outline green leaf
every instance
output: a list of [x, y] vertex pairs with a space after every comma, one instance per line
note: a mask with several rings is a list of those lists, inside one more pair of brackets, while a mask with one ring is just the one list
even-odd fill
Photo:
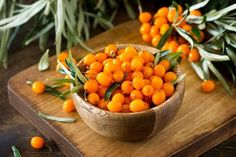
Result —
[[16, 157], [21, 157], [21, 155], [18, 149], [14, 146], [12, 146], [13, 156]]
[[231, 95], [232, 95], [232, 91], [229, 86], [227, 82], [226, 82], [224, 78], [221, 74], [210, 61], [207, 61], [208, 65], [209, 68], [212, 72], [218, 79], [221, 83], [227, 92]]
[[194, 70], [202, 81], [203, 80], [206, 79], [204, 77], [204, 73], [202, 69], [198, 63], [191, 62], [191, 66], [192, 66]]
[[157, 65], [160, 59], [160, 53], [156, 53], [154, 61], [154, 65]]
[[174, 85], [181, 81], [185, 78], [186, 74], [183, 74], [180, 76], [175, 80], [170, 83], [173, 85]]
[[161, 50], [161, 49], [164, 45], [168, 39], [171, 34], [172, 34], [174, 28], [172, 25], [165, 33], [161, 38], [156, 48], [160, 50]]
[[124, 1], [125, 8], [128, 15], [131, 19], [135, 19], [136, 17], [136, 15], [133, 9], [128, 2], [128, 0], [124, 0], [123, 3]]
[[190, 11], [202, 8], [202, 7], [206, 6], [209, 1], [210, 0], [205, 0], [201, 2], [191, 6], [189, 9]]
[[163, 50], [165, 51], [161, 51], [160, 54], [160, 59], [168, 55], [171, 51], [169, 50]]
[[102, 24], [103, 24], [108, 28], [113, 28], [114, 27], [112, 23], [108, 20], [107, 20], [102, 17], [96, 16], [98, 15], [89, 12], [85, 12], [84, 10], [84, 14], [88, 16], [92, 17], [96, 19]]
[[56, 78], [52, 80], [53, 82], [66, 83], [70, 83], [75, 84], [75, 81], [72, 79], [58, 78]]
[[68, 118], [53, 116], [42, 112], [38, 112], [38, 116], [45, 119], [59, 122], [72, 123], [74, 123], [76, 120], [73, 118]]
[[199, 41], [201, 40], [201, 36], [200, 31], [196, 28], [193, 27], [191, 30], [192, 33], [195, 34]]
[[[175, 24], [177, 20], [179, 15], [178, 14], [178, 4], [174, 1], [172, 1], [172, 5], [176, 10], [176, 12], [173, 22]], [[170, 7], [169, 9], [171, 9]]]
[[231, 48], [230, 47], [226, 47], [225, 51], [226, 49], [225, 53], [226, 51], [226, 53], [229, 57], [233, 63], [236, 68], [236, 55], [235, 51]]
[[40, 59], [38, 66], [38, 70], [41, 71], [47, 70], [49, 67], [49, 49], [46, 50], [46, 51]]
[[55, 88], [53, 88], [49, 86], [46, 85], [45, 92], [46, 92], [51, 95], [55, 96], [62, 99], [63, 100], [65, 100], [66, 99], [62, 93]]
[[105, 101], [109, 99], [110, 99], [110, 98], [112, 94], [120, 85], [120, 83], [119, 82], [115, 82], [112, 84], [111, 85], [107, 90], [105, 93], [104, 100], [105, 98]]
[[189, 36], [188, 33], [184, 30], [178, 27], [175, 27], [177, 32], [178, 32], [180, 36], [182, 36], [185, 40], [189, 41], [188, 42], [191, 46], [192, 49], [194, 45], [194, 43], [191, 37], [190, 38], [190, 34]]

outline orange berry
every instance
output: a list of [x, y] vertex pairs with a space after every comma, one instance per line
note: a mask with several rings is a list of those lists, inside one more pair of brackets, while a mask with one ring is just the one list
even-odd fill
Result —
[[73, 103], [72, 99], [67, 99], [69, 100], [64, 101], [63, 106], [63, 110], [68, 113], [74, 111], [75, 109], [74, 103]]
[[92, 54], [88, 54], [88, 55], [84, 57], [83, 61], [85, 65], [89, 66], [94, 62], [96, 61], [96, 57]]
[[115, 72], [117, 69], [116, 65], [112, 62], [108, 62], [104, 64], [103, 71], [104, 72], [109, 74]]
[[96, 60], [101, 63], [103, 63], [103, 60], [104, 62], [107, 58], [107, 55], [106, 54], [101, 52], [102, 53], [97, 53], [95, 56]]
[[149, 96], [153, 95], [154, 91], [154, 90], [153, 86], [149, 85], [145, 85], [142, 90], [142, 92], [145, 96]]
[[162, 48], [161, 51], [168, 50], [169, 42], [167, 41]]
[[151, 43], [152, 41], [152, 45], [156, 47], [158, 44], [161, 38], [162, 37], [158, 34], [153, 37]]
[[30, 142], [31, 146], [36, 149], [40, 149], [43, 148], [44, 144], [45, 143], [43, 138], [38, 136], [36, 136], [32, 138]]
[[126, 72], [131, 72], [131, 63], [126, 61], [124, 61], [121, 65], [121, 69], [122, 71], [128, 73]]
[[131, 56], [132, 59], [136, 54], [137, 56], [137, 49], [136, 51], [135, 47], [131, 46], [129, 46], [125, 48], [124, 52]]
[[107, 106], [109, 102], [110, 101], [105, 101], [104, 97], [103, 99], [100, 100], [98, 104], [98, 107], [102, 109], [107, 110]]
[[164, 17], [160, 17], [156, 18], [154, 22], [154, 26], [158, 29], [160, 29], [163, 25], [168, 23], [167, 19]]
[[200, 41], [201, 42], [205, 39], [205, 35], [203, 31], [200, 31], [201, 38]]
[[179, 36], [178, 38], [178, 42], [179, 44], [183, 44], [187, 42], [186, 41], [183, 37]]
[[107, 106], [108, 110], [112, 112], [120, 112], [122, 109], [122, 104], [120, 102], [112, 101], [108, 103]]
[[128, 96], [126, 96], [124, 100], [124, 104], [129, 104], [131, 101], [130, 97]]
[[161, 89], [162, 85], [163, 85], [163, 81], [160, 77], [156, 76], [153, 76], [151, 80], [151, 86], [155, 88], [153, 89]]
[[39, 81], [35, 81], [32, 85], [32, 87], [31, 87], [33, 91], [34, 92], [38, 94], [42, 94], [45, 90], [45, 84]]
[[149, 62], [154, 62], [154, 58], [155, 59], [154, 55], [150, 54], [149, 55]]
[[98, 72], [102, 71], [103, 67], [103, 64], [100, 62], [94, 62], [90, 65], [90, 69], [92, 69], [96, 71], [97, 72]]
[[115, 82], [120, 82], [124, 77], [124, 72], [120, 70], [117, 71], [113, 73], [113, 78]]
[[147, 12], [143, 12], [142, 13], [141, 12], [139, 16], [139, 20], [142, 24], [143, 23], [149, 22], [152, 18], [152, 17], [151, 13]]
[[179, 45], [176, 41], [171, 41], [168, 46], [168, 49], [172, 52], [176, 52], [177, 49]]
[[102, 72], [98, 73], [98, 75], [96, 77], [96, 79], [101, 86], [103, 86], [108, 87], [112, 82], [112, 77], [108, 74], [104, 72]]
[[164, 76], [166, 71], [164, 66], [160, 64], [159, 64], [155, 66], [154, 69], [154, 73], [156, 76], [163, 77]]
[[176, 9], [174, 8], [169, 8], [168, 14], [167, 18], [170, 23], [173, 23], [174, 21], [174, 19], [176, 15]]
[[168, 11], [169, 11], [168, 7], [164, 7], [160, 8], [157, 12], [157, 16], [162, 17], [167, 17], [168, 15]]
[[111, 57], [115, 55], [116, 55], [117, 47], [115, 44], [111, 44], [107, 46], [106, 47], [104, 51], [107, 56], [111, 56]]
[[59, 57], [57, 57], [60, 62], [64, 62], [68, 56], [68, 53], [64, 52], [62, 52], [57, 56]]
[[143, 59], [144, 63], [145, 63], [149, 62], [150, 58], [150, 53], [149, 53], [146, 51], [139, 51], [138, 55]]
[[214, 81], [212, 80], [204, 80], [202, 83], [201, 88], [203, 92], [208, 93], [209, 93], [215, 90], [216, 86]]
[[131, 90], [130, 97], [131, 100], [140, 99], [142, 100], [143, 98], [143, 93], [139, 90], [133, 90], [132, 92]]
[[169, 82], [173, 81], [177, 79], [177, 75], [173, 72], [167, 72], [164, 76], [164, 78], [165, 82]]
[[140, 33], [142, 34], [146, 34], [150, 33], [151, 25], [148, 23], [143, 23], [140, 28]]
[[182, 26], [182, 29], [186, 31], [187, 32], [191, 32], [192, 28], [192, 26], [188, 24], [186, 24]]
[[121, 55], [124, 51], [124, 49], [120, 49], [117, 51], [117, 55]]
[[112, 63], [116, 66], [116, 69], [120, 69], [122, 64], [122, 61], [118, 58], [114, 59], [113, 59]]
[[139, 90], [143, 88], [145, 84], [144, 79], [140, 77], [136, 77], [132, 80], [132, 84], [135, 89]]
[[153, 68], [149, 67], [150, 66], [146, 66], [143, 68], [143, 72], [144, 78], [148, 78], [152, 76], [154, 72], [153, 73]]
[[146, 102], [144, 102], [144, 110], [146, 110], [150, 109], [150, 105]]
[[100, 97], [104, 97], [105, 94], [108, 88], [109, 87], [105, 87], [101, 86], [102, 87], [99, 87], [98, 93]]
[[143, 34], [142, 37], [143, 41], [148, 42], [148, 43], [151, 42], [152, 38], [152, 36], [151, 35], [147, 33], [148, 34]]
[[112, 92], [112, 96], [111, 94], [112, 98], [114, 95], [119, 93], [122, 94], [122, 91], [120, 89], [116, 89]]
[[113, 62], [113, 59], [112, 58], [108, 58], [102, 62], [104, 66], [106, 63]]
[[132, 83], [133, 82], [128, 81], [124, 81], [121, 85], [121, 89], [124, 94], [128, 94], [134, 89]]
[[183, 12], [183, 9], [181, 5], [178, 4], [178, 14], [180, 17]]
[[160, 89], [160, 90], [155, 91], [155, 92], [152, 96], [152, 100], [155, 105], [159, 105], [165, 101], [166, 99], [166, 95], [164, 91]]
[[165, 59], [161, 61], [160, 60], [159, 65], [161, 65], [165, 67], [165, 71], [168, 71], [170, 67], [171, 64], [170, 63], [168, 60]]
[[169, 28], [170, 28], [169, 24], [163, 24], [160, 29], [160, 34], [163, 35], [164, 35]]
[[145, 106], [144, 101], [143, 101], [139, 99], [137, 99], [133, 100], [130, 104], [130, 111], [135, 112], [139, 112], [144, 110], [145, 108]]
[[124, 103], [125, 99], [124, 95], [120, 93], [116, 93], [112, 98], [112, 101], [115, 102], [120, 102], [122, 105]]
[[200, 11], [198, 10], [192, 10], [191, 12], [190, 10], [190, 15], [197, 16], [201, 16], [202, 15]]
[[176, 51], [178, 52], [182, 52], [181, 56], [184, 57], [188, 56], [188, 55], [190, 51], [189, 45], [187, 44], [183, 44], [179, 45]]
[[128, 81], [132, 81], [132, 72], [128, 72], [130, 73], [126, 73], [126, 77], [125, 80]]
[[154, 25], [154, 26], [151, 27], [150, 33], [151, 37], [153, 37], [158, 34], [159, 34], [159, 28], [158, 27]]
[[122, 105], [122, 112], [125, 113], [129, 113], [130, 112], [129, 105], [130, 104], [126, 104]]
[[148, 79], [144, 79], [145, 85], [150, 85], [151, 83], [152, 82]]
[[169, 82], [165, 82], [162, 87], [162, 88], [164, 91], [166, 95], [166, 97], [170, 97], [174, 92], [174, 90], [175, 90], [173, 85]]
[[135, 57], [137, 58], [133, 58], [131, 62], [131, 69], [134, 71], [138, 71], [142, 70], [143, 66], [143, 60], [140, 60], [142, 59]]
[[136, 71], [132, 73], [132, 78], [139, 77], [144, 78], [144, 77], [143, 73], [139, 71]]
[[95, 79], [98, 72], [93, 69], [90, 69], [86, 71], [85, 76], [90, 79]]
[[200, 61], [200, 57], [201, 57], [199, 53], [198, 49], [194, 48], [192, 50], [191, 49], [188, 57], [188, 60], [192, 62], [196, 62]]
[[91, 79], [87, 81], [86, 81], [84, 85], [84, 90], [88, 93], [93, 93], [98, 91], [99, 87], [98, 82], [96, 80], [92, 79]]
[[100, 99], [99, 95], [96, 93], [90, 93], [87, 98], [88, 102], [93, 105], [97, 105], [99, 103]]
[[120, 56], [121, 57], [119, 57], [121, 61], [125, 62], [126, 61], [131, 61], [131, 60], [133, 56], [132, 56], [127, 52], [124, 51]]

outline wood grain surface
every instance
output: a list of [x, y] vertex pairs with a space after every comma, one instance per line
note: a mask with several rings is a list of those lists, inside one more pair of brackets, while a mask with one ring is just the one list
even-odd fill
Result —
[[[147, 140], [139, 142], [124, 142], [112, 140], [101, 136], [94, 132], [85, 125], [77, 113], [66, 114], [62, 110], [62, 101], [46, 94], [38, 95], [34, 94], [29, 87], [25, 85], [26, 80], [44, 80], [49, 77], [58, 76], [55, 72], [55, 57], [52, 57], [50, 70], [43, 72], [38, 72], [37, 65], [31, 67], [13, 77], [9, 82], [8, 91], [9, 89], [9, 99], [14, 108], [20, 112], [24, 116], [33, 124], [45, 135], [51, 138], [67, 156], [76, 156], [80, 155], [89, 156], [162, 156], [168, 156], [172, 155], [179, 156], [196, 156], [206, 151], [235, 134], [236, 130], [236, 123], [235, 119], [236, 109], [236, 95], [234, 90], [234, 96], [228, 96], [222, 87], [219, 84], [217, 90], [210, 94], [201, 93], [199, 88], [201, 82], [186, 61], [181, 64], [182, 70], [187, 74], [186, 79], [186, 91], [182, 106], [173, 121], [157, 135]], [[92, 39], [87, 42], [89, 46], [95, 48], [102, 47], [112, 42], [127, 43], [142, 43], [138, 30], [139, 23], [134, 21], [123, 24]], [[77, 119], [76, 123], [72, 124], [67, 124], [49, 121], [40, 118], [35, 114], [39, 111], [45, 112], [56, 116], [73, 117]], [[79, 48], [74, 48], [74, 53], [82, 56], [86, 54]]]

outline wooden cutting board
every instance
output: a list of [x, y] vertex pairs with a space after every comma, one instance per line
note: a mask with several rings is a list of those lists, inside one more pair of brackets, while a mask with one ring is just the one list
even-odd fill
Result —
[[[25, 83], [28, 80], [44, 80], [51, 77], [60, 76], [55, 72], [56, 60], [55, 56], [50, 59], [51, 65], [50, 70], [43, 72], [38, 72], [37, 64], [17, 74], [10, 80], [8, 85], [9, 95], [9, 99], [13, 107], [40, 130], [46, 136], [52, 139], [58, 146], [65, 155], [73, 157], [82, 156], [107, 156], [111, 157], [116, 156], [122, 157], [139, 156], [147, 157], [152, 156], [197, 156], [225, 140], [236, 133], [236, 122], [235, 118], [236, 112], [236, 91], [233, 96], [228, 96], [220, 84], [217, 85], [217, 90], [209, 94], [205, 94], [200, 91], [201, 80], [196, 75], [187, 62], [181, 63], [182, 70], [187, 74], [186, 79], [186, 90], [183, 103], [178, 113], [172, 122], [157, 135], [149, 139], [137, 142], [123, 142], [110, 139], [101, 136], [90, 129], [80, 118], [76, 112], [68, 114], [63, 112], [62, 107], [63, 101], [47, 94], [38, 95], [34, 94], [31, 90]], [[139, 33], [139, 23], [136, 21], [130, 21], [114, 28], [91, 39], [86, 43], [92, 48], [99, 48], [111, 43], [142, 43]], [[44, 112], [52, 115], [64, 117], [72, 117], [77, 119], [76, 123], [68, 124], [50, 121], [42, 119], [37, 116], [38, 111]], [[87, 54], [79, 47], [73, 49], [73, 52], [81, 56]]]

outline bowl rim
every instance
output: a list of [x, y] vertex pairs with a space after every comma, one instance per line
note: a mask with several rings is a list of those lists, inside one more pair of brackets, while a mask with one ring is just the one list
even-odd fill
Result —
[[[91, 104], [82, 98], [78, 93], [74, 93], [73, 95], [75, 95], [80, 98], [83, 102], [85, 104], [89, 107], [93, 109], [97, 110], [101, 112], [105, 112], [105, 113], [110, 115], [113, 116], [126, 116], [130, 117], [139, 115], [143, 115], [150, 114], [154, 112], [156, 112], [161, 108], [166, 105], [171, 104], [170, 102], [178, 99], [179, 96], [180, 98], [179, 92], [182, 92], [185, 88], [185, 79], [182, 80], [176, 84], [176, 87], [174, 93], [162, 103], [161, 104], [144, 111], [136, 112], [121, 113], [119, 112], [111, 112], [100, 108]], [[178, 76], [181, 76], [183, 73], [181, 69], [179, 64], [177, 63], [175, 68], [174, 70]], [[158, 52], [159, 50], [157, 49], [149, 46], [137, 44], [115, 44], [118, 45], [136, 45], [153, 49], [156, 49]], [[100, 48], [98, 52], [102, 50], [105, 48]], [[73, 84], [71, 84], [71, 88], [73, 88]], [[93, 52], [96, 53], [96, 52], [97, 51]]]

